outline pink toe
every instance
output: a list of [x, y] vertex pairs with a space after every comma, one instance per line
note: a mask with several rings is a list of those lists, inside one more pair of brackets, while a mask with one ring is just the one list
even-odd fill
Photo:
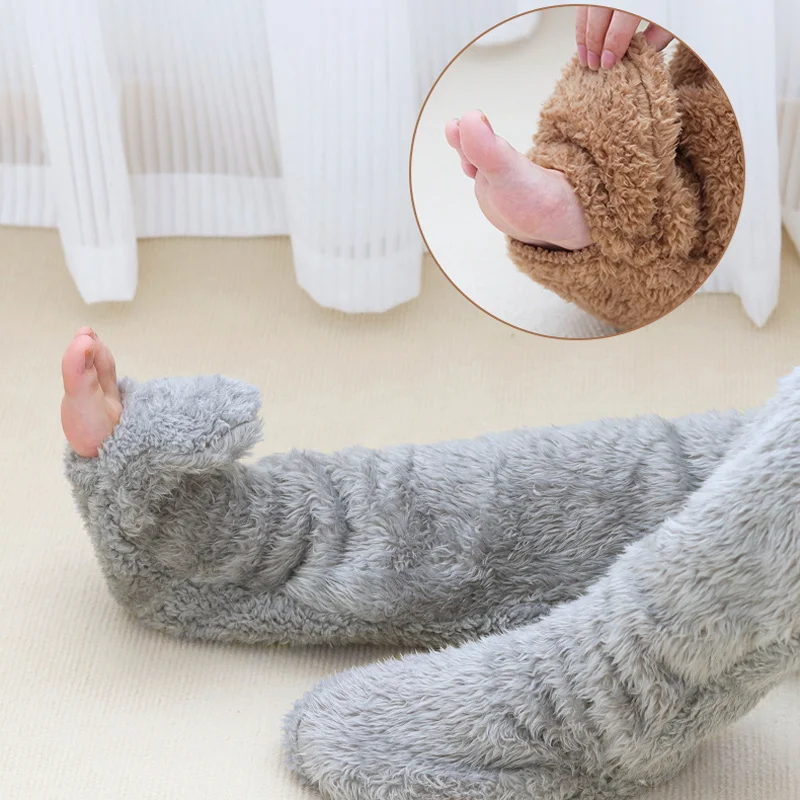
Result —
[[482, 112], [476, 110], [464, 115], [461, 120], [460, 127], [460, 138], [461, 148], [467, 160], [476, 167], [478, 172], [496, 173], [515, 168], [518, 162], [519, 155], [510, 144], [500, 137], [495, 135], [490, 124]]
[[494, 133], [494, 130], [489, 120], [483, 112], [479, 110], [480, 117], [482, 121], [488, 128], [491, 133]]
[[86, 387], [87, 371], [93, 367], [95, 348], [95, 341], [89, 334], [79, 333], [68, 346], [62, 358], [62, 374], [65, 392], [69, 395], [81, 392]]
[[474, 178], [477, 173], [477, 169], [467, 158], [464, 154], [461, 146], [460, 127], [460, 119], [456, 118], [447, 123], [445, 130], [445, 134], [448, 144], [458, 152], [460, 158], [462, 171], [470, 178]]
[[447, 143], [453, 148], [460, 151], [459, 119], [455, 118], [447, 123], [445, 127], [445, 135]]

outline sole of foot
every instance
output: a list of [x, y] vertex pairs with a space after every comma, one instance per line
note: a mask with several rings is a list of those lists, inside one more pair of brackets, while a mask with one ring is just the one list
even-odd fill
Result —
[[475, 194], [482, 212], [495, 227], [513, 238], [526, 243], [556, 249], [576, 250], [589, 246], [592, 242], [583, 210], [571, 185], [563, 173], [541, 167], [516, 150], [506, 140], [496, 135], [484, 113], [476, 110], [449, 122], [445, 129], [446, 141], [458, 152], [463, 172], [475, 182]]

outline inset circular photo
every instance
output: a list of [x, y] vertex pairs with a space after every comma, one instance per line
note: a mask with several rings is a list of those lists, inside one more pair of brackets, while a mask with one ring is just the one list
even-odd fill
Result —
[[604, 337], [642, 327], [670, 313], [701, 287], [722, 258], [736, 227], [744, 191], [744, 152], [738, 124], [725, 90], [697, 54], [660, 25], [609, 7], [568, 5], [535, 10], [499, 24], [465, 46], [435, 82], [421, 110], [413, 138], [409, 176], [415, 213], [425, 243], [445, 275], [468, 299], [495, 318], [531, 333], [573, 339]]

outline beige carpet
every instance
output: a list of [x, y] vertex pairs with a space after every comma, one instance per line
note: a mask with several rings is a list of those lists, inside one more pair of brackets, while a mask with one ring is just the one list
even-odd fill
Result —
[[[187, 645], [138, 628], [113, 603], [105, 589], [61, 474], [62, 438], [58, 419], [60, 354], [77, 326], [91, 323], [112, 345], [122, 371], [140, 378], [221, 371], [259, 384], [265, 395], [266, 440], [260, 451], [303, 446], [328, 450], [356, 443], [375, 445], [475, 435], [489, 430], [646, 412], [674, 415], [711, 407], [750, 406], [768, 398], [778, 377], [800, 361], [800, 263], [787, 243], [781, 306], [764, 330], [754, 330], [733, 297], [703, 295], [649, 328], [611, 339], [573, 342], [538, 338], [497, 323], [472, 306], [429, 264], [421, 299], [380, 317], [349, 317], [316, 307], [294, 284], [286, 240], [144, 242], [140, 291], [134, 304], [85, 308], [65, 271], [55, 233], [4, 229], [0, 234], [0, 324], [7, 377], [0, 388], [0, 435], [6, 455], [0, 466], [2, 530], [0, 569], [0, 799], [5, 800], [297, 799], [309, 797], [283, 768], [279, 741], [280, 719], [294, 699], [328, 673], [381, 655], [369, 648], [300, 650]], [[785, 684], [736, 727], [703, 748], [691, 768], [650, 798], [786, 800], [800, 796], [800, 679]]]

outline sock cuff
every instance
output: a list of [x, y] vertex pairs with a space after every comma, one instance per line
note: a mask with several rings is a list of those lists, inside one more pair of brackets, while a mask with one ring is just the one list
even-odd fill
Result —
[[168, 472], [195, 473], [242, 458], [261, 439], [261, 425], [258, 415], [261, 402], [258, 389], [241, 381], [219, 375], [211, 376], [167, 378], [138, 383], [128, 378], [121, 379], [119, 385], [123, 406], [121, 418], [112, 434], [102, 443], [97, 458], [85, 458], [78, 455], [67, 445], [65, 457], [66, 476], [77, 490], [89, 492], [101, 482], [126, 480], [137, 485], [145, 482], [147, 477], [157, 473], [163, 478]]

